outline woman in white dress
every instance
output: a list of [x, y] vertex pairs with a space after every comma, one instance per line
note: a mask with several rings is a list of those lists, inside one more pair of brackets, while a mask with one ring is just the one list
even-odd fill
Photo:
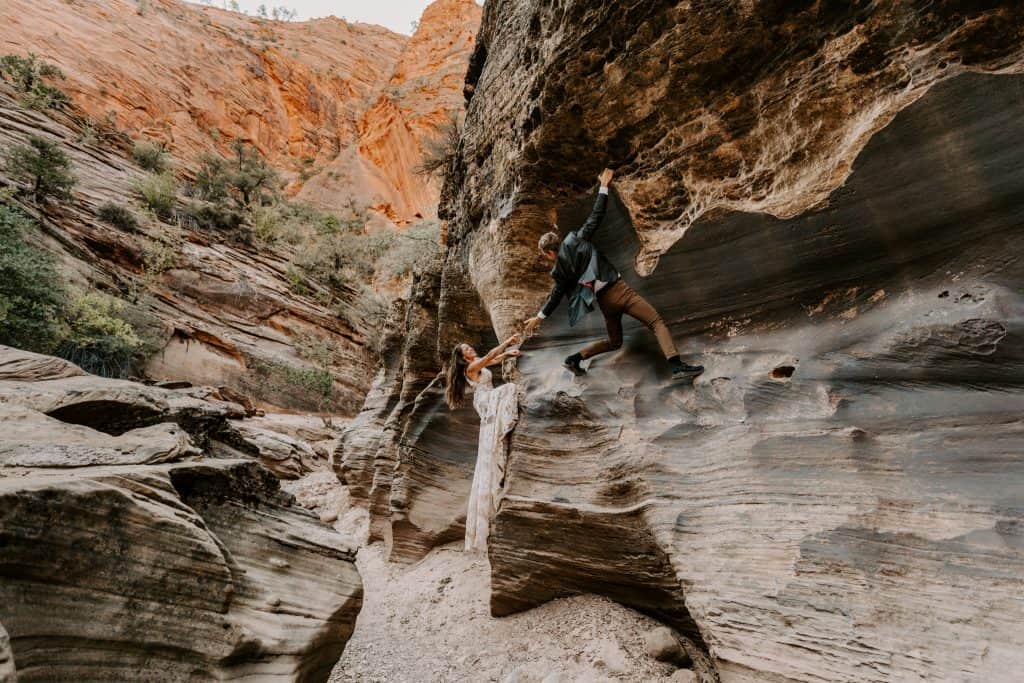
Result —
[[450, 408], [457, 408], [464, 403], [467, 386], [474, 388], [473, 404], [481, 419], [477, 460], [467, 510], [465, 546], [467, 550], [485, 550], [491, 520], [496, 511], [498, 500], [496, 494], [504, 477], [506, 448], [506, 438], [518, 419], [518, 402], [516, 385], [509, 383], [494, 389], [492, 373], [488, 366], [501, 364], [506, 358], [516, 358], [521, 355], [519, 350], [509, 348], [521, 344], [521, 335], [515, 334], [481, 358], [470, 344], [460, 343], [454, 347], [447, 374], [446, 400]]

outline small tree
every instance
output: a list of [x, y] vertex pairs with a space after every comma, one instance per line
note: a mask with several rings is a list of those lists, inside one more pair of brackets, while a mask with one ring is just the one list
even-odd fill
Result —
[[15, 209], [0, 205], [0, 343], [43, 353], [53, 351], [59, 336], [59, 323], [65, 302], [65, 293], [52, 258], [49, 254], [27, 243], [23, 235], [36, 227], [33, 221]]
[[258, 200], [261, 204], [265, 198], [268, 190], [275, 190], [279, 182], [278, 175], [254, 147], [240, 140], [236, 140], [230, 144], [235, 154], [233, 159], [226, 159], [212, 155], [205, 155], [201, 161], [201, 166], [196, 178], [195, 185], [200, 197], [209, 201], [217, 201], [232, 196], [240, 208], [247, 208]]
[[63, 92], [47, 84], [46, 79], [64, 80], [65, 76], [58, 67], [41, 60], [32, 52], [26, 57], [11, 54], [0, 57], [0, 77], [10, 82], [21, 95], [25, 105], [38, 110], [50, 108], [69, 101]]
[[231, 145], [231, 149], [235, 152], [234, 168], [228, 173], [228, 185], [234, 189], [241, 200], [242, 206], [248, 206], [256, 199], [263, 200], [264, 190], [275, 188], [279, 181], [276, 171], [268, 165], [266, 161], [254, 147], [236, 139]]
[[37, 204], [50, 197], [68, 200], [71, 196], [71, 190], [77, 181], [74, 175], [70, 172], [71, 164], [69, 159], [57, 144], [37, 136], [30, 136], [28, 145], [17, 145], [8, 151], [6, 161], [6, 169], [13, 177], [31, 184], [33, 197]]
[[426, 141], [424, 145], [423, 159], [420, 165], [413, 169], [416, 174], [427, 176], [435, 176], [443, 172], [454, 158], [457, 152], [461, 137], [461, 130], [457, 119], [453, 114], [441, 127], [435, 137]]

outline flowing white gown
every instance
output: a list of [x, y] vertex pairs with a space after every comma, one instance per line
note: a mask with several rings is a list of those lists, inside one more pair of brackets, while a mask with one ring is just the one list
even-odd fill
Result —
[[492, 372], [484, 367], [477, 382], [467, 379], [474, 390], [473, 404], [481, 419], [477, 460], [467, 510], [465, 544], [466, 550], [486, 551], [490, 523], [497, 509], [499, 488], [504, 477], [507, 457], [507, 438], [518, 418], [518, 405], [517, 386], [511, 382], [494, 389]]

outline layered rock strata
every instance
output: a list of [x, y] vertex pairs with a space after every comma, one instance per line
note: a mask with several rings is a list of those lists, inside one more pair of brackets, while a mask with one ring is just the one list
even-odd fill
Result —
[[[90, 376], [64, 362], [0, 347], [0, 526], [0, 621], [10, 638], [0, 641], [0, 678], [22, 681], [217, 680], [326, 681], [352, 631], [361, 604], [362, 586], [347, 542], [283, 494], [273, 474], [252, 460], [222, 460], [203, 457], [228, 427], [227, 417], [241, 413], [241, 407], [185, 394]], [[185, 449], [162, 451], [156, 429], [178, 434]]]
[[[1024, 19], [1017, 3], [729, 3], [707, 10], [692, 3], [652, 2], [631, 6], [521, 2], [488, 5], [469, 76], [467, 121], [458, 159], [448, 170], [441, 213], [452, 221], [440, 285], [437, 332], [441, 354], [457, 339], [481, 343], [481, 318], [502, 335], [539, 307], [550, 284], [534, 246], [552, 209], [566, 228], [581, 223], [593, 199], [585, 193], [602, 165], [619, 169], [610, 213], [596, 242], [667, 321], [685, 356], [708, 367], [692, 387], [673, 385], [649, 333], [629, 324], [624, 349], [592, 362], [589, 376], [577, 381], [557, 368], [563, 356], [603, 334], [599, 315], [571, 330], [561, 314], [548, 321], [519, 367], [525, 407], [512, 441], [507, 482], [490, 542], [492, 612], [505, 615], [562, 595], [597, 592], [652, 613], [690, 637], [715, 665], [704, 680], [765, 681], [1012, 680], [1021, 663], [1021, 542], [1024, 349], [1022, 331], [1024, 188], [1019, 140]], [[457, 481], [405, 492], [403, 506], [430, 500], [436, 526], [457, 523]], [[382, 469], [425, 472], [457, 456], [468, 474], [473, 456], [439, 444]], [[433, 424], [455, 421], [429, 393], [421, 393], [421, 410], [445, 415]], [[397, 506], [370, 508], [380, 527], [402, 517]]]
[[[288, 275], [291, 252], [288, 248], [262, 249], [204, 231], [167, 225], [138, 211], [139, 231], [127, 231], [98, 220], [95, 212], [105, 203], [125, 205], [136, 183], [144, 177], [144, 171], [101, 144], [84, 141], [72, 120], [55, 120], [19, 106], [12, 95], [0, 86], [0, 149], [23, 143], [33, 134], [58, 142], [69, 157], [78, 180], [73, 201], [40, 209], [27, 204], [21, 208], [37, 218], [43, 233], [26, 236], [56, 255], [61, 272], [71, 287], [86, 291], [92, 287], [137, 300], [143, 318], [153, 321], [149, 333], [160, 348], [145, 370], [150, 377], [224, 386], [252, 395], [261, 406], [352, 414], [362, 404], [376, 360], [367, 343], [365, 318], [352, 306], [358, 292], [331, 308], [316, 291], [304, 296], [294, 293]], [[299, 345], [316, 341], [332, 348], [330, 396], [307, 396], [288, 377], [318, 369], [300, 354]], [[166, 263], [155, 269], [146, 263], [154, 253], [166, 254]], [[16, 185], [0, 169], [0, 186]]]
[[289, 191], [303, 200], [328, 209], [346, 209], [352, 201], [375, 209], [387, 221], [404, 224], [435, 214], [438, 188], [413, 172], [423, 159], [423, 146], [460, 107], [462, 78], [480, 18], [480, 9], [473, 0], [441, 0], [427, 9], [412, 39], [377, 26], [348, 22], [334, 17], [304, 22], [269, 21], [177, 0], [88, 0], [71, 4], [57, 0], [9, 0], [0, 10], [0, 52], [33, 52], [60, 66], [68, 78], [60, 87], [97, 122], [110, 122], [131, 135], [164, 141], [186, 167], [194, 167], [201, 155], [215, 151], [227, 153], [227, 144], [238, 137], [257, 147], [290, 180]]

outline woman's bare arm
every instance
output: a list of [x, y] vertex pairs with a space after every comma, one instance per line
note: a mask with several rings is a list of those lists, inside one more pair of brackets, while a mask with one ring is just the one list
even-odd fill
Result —
[[481, 369], [499, 362], [498, 358], [503, 355], [509, 346], [521, 343], [521, 335], [517, 332], [504, 342], [490, 351], [485, 356], [481, 357], [474, 361], [467, 367], [466, 372], [467, 376], [474, 377], [478, 374]]

